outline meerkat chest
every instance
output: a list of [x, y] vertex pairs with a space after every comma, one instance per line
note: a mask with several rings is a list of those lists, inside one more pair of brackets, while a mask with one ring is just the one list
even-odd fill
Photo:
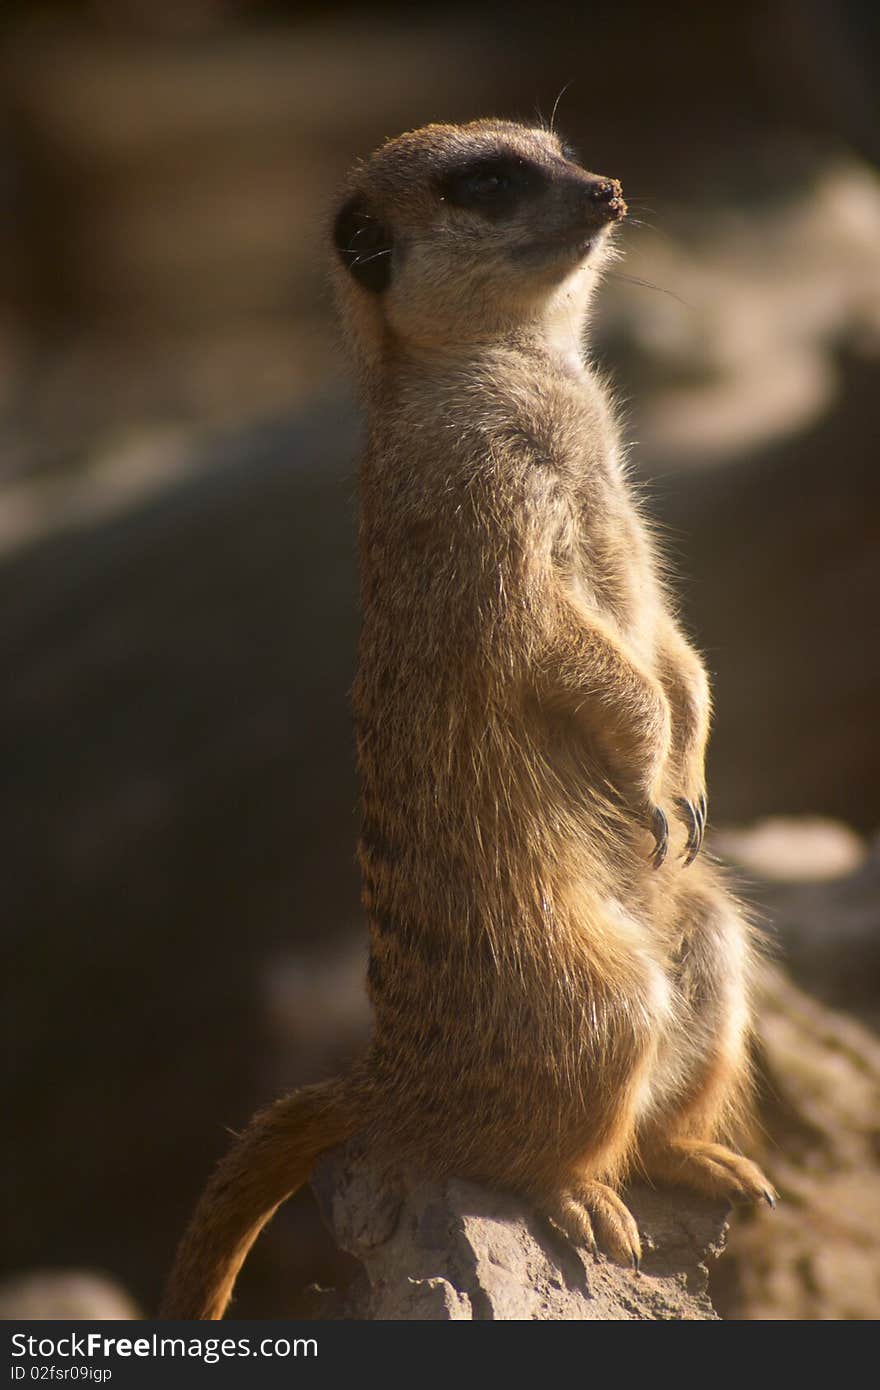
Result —
[[594, 481], [583, 496], [573, 499], [574, 533], [572, 538], [570, 564], [583, 597], [622, 627], [629, 627], [638, 609], [649, 579], [642, 563], [637, 527], [627, 513], [621, 498], [609, 487], [604, 487]]
[[593, 612], [600, 614], [638, 646], [654, 630], [650, 612], [658, 598], [650, 539], [632, 498], [621, 467], [619, 431], [602, 390], [588, 373], [541, 383], [517, 403], [514, 418], [536, 470], [542, 475], [546, 524], [552, 531], [554, 559], [574, 595]]
[[478, 633], [465, 631], [516, 603], [517, 553], [550, 551], [561, 576], [581, 603], [606, 619], [640, 648], [650, 646], [650, 610], [655, 590], [648, 539], [620, 471], [618, 431], [601, 392], [589, 376], [574, 379], [548, 373], [533, 376], [501, 362], [428, 393], [414, 388], [402, 398], [393, 433], [377, 447], [361, 512], [365, 581], [382, 585], [384, 611], [394, 610], [397, 637], [406, 614], [418, 624], [417, 640], [441, 630], [465, 647], [479, 648]]
[[619, 478], [595, 468], [570, 487], [566, 521], [560, 532], [554, 554], [571, 594], [589, 612], [599, 616], [618, 632], [647, 660], [651, 660], [656, 616], [661, 597], [656, 580], [649, 537]]

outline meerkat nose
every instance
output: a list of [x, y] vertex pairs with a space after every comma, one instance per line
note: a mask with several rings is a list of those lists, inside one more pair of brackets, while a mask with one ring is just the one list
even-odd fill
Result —
[[588, 187], [588, 197], [594, 212], [609, 221], [618, 220], [624, 216], [627, 210], [626, 204], [623, 197], [621, 183], [616, 179], [599, 178], [590, 181]]

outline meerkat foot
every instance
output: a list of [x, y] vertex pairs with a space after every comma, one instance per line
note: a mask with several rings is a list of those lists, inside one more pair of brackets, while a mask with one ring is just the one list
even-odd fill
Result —
[[639, 1231], [635, 1219], [621, 1198], [611, 1187], [596, 1181], [580, 1183], [573, 1191], [573, 1196], [590, 1214], [598, 1245], [619, 1264], [630, 1265], [638, 1271], [642, 1252]]
[[641, 1257], [641, 1244], [638, 1228], [634, 1218], [619, 1196], [607, 1185], [594, 1181], [579, 1184], [552, 1201], [543, 1205], [543, 1210], [564, 1233], [573, 1244], [585, 1246], [596, 1257], [601, 1250], [617, 1263], [638, 1270]]
[[734, 1204], [766, 1202], [771, 1208], [776, 1205], [777, 1195], [772, 1185], [757, 1165], [748, 1159], [719, 1144], [694, 1140], [676, 1140], [651, 1155], [648, 1165], [650, 1175], [671, 1184], [687, 1186], [707, 1196], [718, 1198]]

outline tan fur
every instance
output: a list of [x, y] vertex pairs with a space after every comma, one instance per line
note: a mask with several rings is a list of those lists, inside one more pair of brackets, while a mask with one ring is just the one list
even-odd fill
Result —
[[[599, 181], [566, 159], [555, 135], [498, 121], [464, 126], [433, 126], [392, 140], [352, 174], [348, 191], [362, 215], [389, 232], [390, 281], [379, 294], [363, 287], [341, 260], [335, 275], [344, 319], [359, 364], [367, 416], [367, 445], [361, 472], [362, 632], [354, 702], [363, 806], [360, 858], [371, 937], [369, 984], [376, 1025], [369, 1052], [318, 1108], [296, 1095], [256, 1120], [207, 1190], [182, 1248], [166, 1306], [169, 1316], [220, 1316], [244, 1252], [275, 1205], [305, 1177], [316, 1152], [357, 1129], [391, 1163], [503, 1185], [530, 1197], [579, 1241], [599, 1240], [616, 1258], [638, 1261], [638, 1232], [615, 1188], [634, 1171], [729, 1198], [772, 1199], [761, 1172], [726, 1147], [748, 1096], [750, 930], [714, 864], [683, 861], [686, 834], [699, 820], [710, 699], [703, 665], [677, 626], [653, 539], [626, 479], [619, 435], [608, 394], [584, 357], [583, 336], [590, 298], [621, 201], [606, 185], [603, 225], [589, 209]], [[541, 171], [539, 188], [501, 219], [449, 204], [441, 191], [448, 168], [499, 149]], [[670, 824], [669, 853], [655, 852], [659, 806]], [[589, 248], [571, 242], [579, 217], [593, 229]]]

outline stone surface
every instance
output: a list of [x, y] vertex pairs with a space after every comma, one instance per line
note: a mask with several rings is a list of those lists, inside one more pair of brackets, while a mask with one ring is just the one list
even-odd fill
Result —
[[322, 1316], [374, 1320], [714, 1320], [717, 1316], [707, 1296], [708, 1265], [722, 1250], [726, 1232], [725, 1208], [682, 1193], [635, 1188], [627, 1196], [642, 1233], [645, 1254], [640, 1275], [573, 1246], [557, 1228], [512, 1196], [454, 1179], [443, 1182], [385, 1177], [354, 1144], [328, 1154], [316, 1170], [311, 1183], [328, 1224], [339, 1245], [358, 1260], [362, 1269], [344, 1296], [325, 1295]]
[[851, 1015], [831, 1008], [797, 988], [779, 969], [767, 967], [761, 980], [757, 1001], [760, 1024], [758, 1133], [752, 1150], [781, 1195], [776, 1212], [742, 1212], [733, 1224], [729, 1251], [713, 1279], [713, 1296], [724, 1318], [740, 1320], [874, 1320], [880, 1309], [880, 1176], [876, 1162], [880, 1141], [880, 1043], [875, 1032]]

